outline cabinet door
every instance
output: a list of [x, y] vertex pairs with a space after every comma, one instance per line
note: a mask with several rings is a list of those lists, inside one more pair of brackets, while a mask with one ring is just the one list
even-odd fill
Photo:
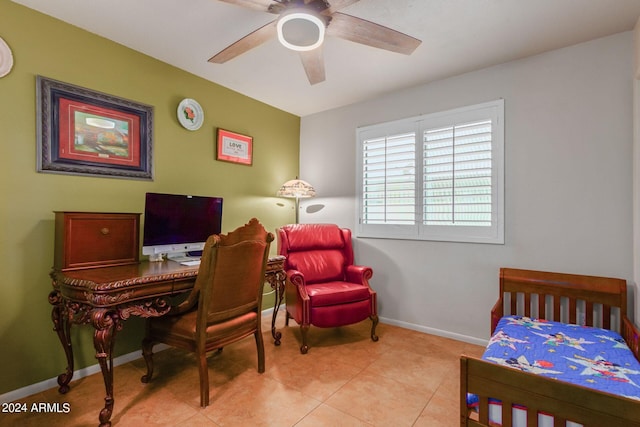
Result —
[[122, 265], [137, 263], [139, 259], [139, 214], [107, 213], [73, 213], [63, 212], [56, 214], [56, 250], [54, 267], [64, 270], [104, 266]]

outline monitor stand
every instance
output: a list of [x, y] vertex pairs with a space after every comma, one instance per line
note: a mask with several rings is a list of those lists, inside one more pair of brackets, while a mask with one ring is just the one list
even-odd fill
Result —
[[191, 256], [189, 252], [174, 252], [176, 253], [171, 253], [167, 254], [167, 259], [180, 263], [200, 260], [200, 256]]
[[164, 257], [162, 253], [154, 253], [156, 254], [149, 255], [149, 261], [152, 262], [162, 262], [164, 259]]

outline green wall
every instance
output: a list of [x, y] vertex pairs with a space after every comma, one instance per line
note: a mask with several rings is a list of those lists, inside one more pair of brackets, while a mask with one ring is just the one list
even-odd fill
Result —
[[[15, 63], [12, 72], [0, 80], [0, 194], [2, 198], [0, 217], [2, 279], [0, 286], [0, 394], [53, 378], [62, 372], [66, 364], [62, 348], [52, 327], [47, 296], [51, 289], [48, 274], [53, 262], [54, 211], [143, 212], [145, 191], [220, 196], [224, 198], [223, 231], [229, 231], [255, 216], [270, 230], [294, 220], [293, 204], [274, 195], [281, 183], [296, 176], [298, 170], [300, 118], [244, 96], [97, 36], [6, 0], [0, 0], [0, 35], [12, 49]], [[145, 181], [40, 173], [36, 172], [36, 74], [154, 106], [154, 181]], [[214, 136], [217, 126], [254, 137], [254, 159], [252, 167], [216, 161], [214, 154]], [[195, 98], [205, 111], [204, 126], [194, 133], [181, 128], [176, 117], [177, 104], [184, 98]], [[96, 364], [92, 342], [92, 327], [84, 326], [73, 329], [77, 369]], [[139, 350], [144, 322], [140, 319], [129, 319], [117, 338], [115, 356]]]

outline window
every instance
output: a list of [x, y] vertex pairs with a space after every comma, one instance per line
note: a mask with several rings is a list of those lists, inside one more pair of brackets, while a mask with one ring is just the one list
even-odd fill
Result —
[[358, 173], [357, 193], [359, 202], [356, 234], [360, 237], [372, 237], [504, 244], [503, 188], [504, 138], [504, 102], [500, 100], [478, 105], [386, 123], [364, 127], [357, 129]]

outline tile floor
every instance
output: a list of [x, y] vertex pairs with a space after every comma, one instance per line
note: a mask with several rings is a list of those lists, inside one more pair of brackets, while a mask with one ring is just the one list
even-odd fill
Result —
[[[482, 355], [482, 347], [380, 323], [378, 327], [379, 342], [372, 342], [369, 337], [370, 320], [346, 327], [329, 329], [311, 328], [309, 332], [310, 351], [305, 356], [299, 353], [300, 334], [296, 323], [285, 328], [282, 313], [278, 317], [279, 330], [283, 333], [282, 344], [274, 347], [270, 332], [270, 315], [263, 318], [263, 331], [265, 338], [266, 372], [258, 375], [254, 340], [250, 338], [226, 347], [221, 354], [212, 354], [209, 359], [210, 405], [200, 409], [197, 366], [191, 354], [173, 348], [156, 353], [154, 360], [155, 371], [152, 383], [142, 384], [140, 378], [146, 370], [142, 358], [114, 368], [114, 389], [115, 405], [112, 420], [114, 427], [168, 426], [173, 427], [263, 426], [286, 427], [341, 426], [345, 427], [388, 426], [441, 427], [458, 426], [459, 354]], [[33, 402], [67, 402], [71, 408], [68, 414], [0, 414], [0, 426], [98, 426], [98, 413], [103, 408], [104, 388], [101, 373], [73, 381], [69, 393], [61, 396], [54, 388], [21, 400], [29, 405]]]

